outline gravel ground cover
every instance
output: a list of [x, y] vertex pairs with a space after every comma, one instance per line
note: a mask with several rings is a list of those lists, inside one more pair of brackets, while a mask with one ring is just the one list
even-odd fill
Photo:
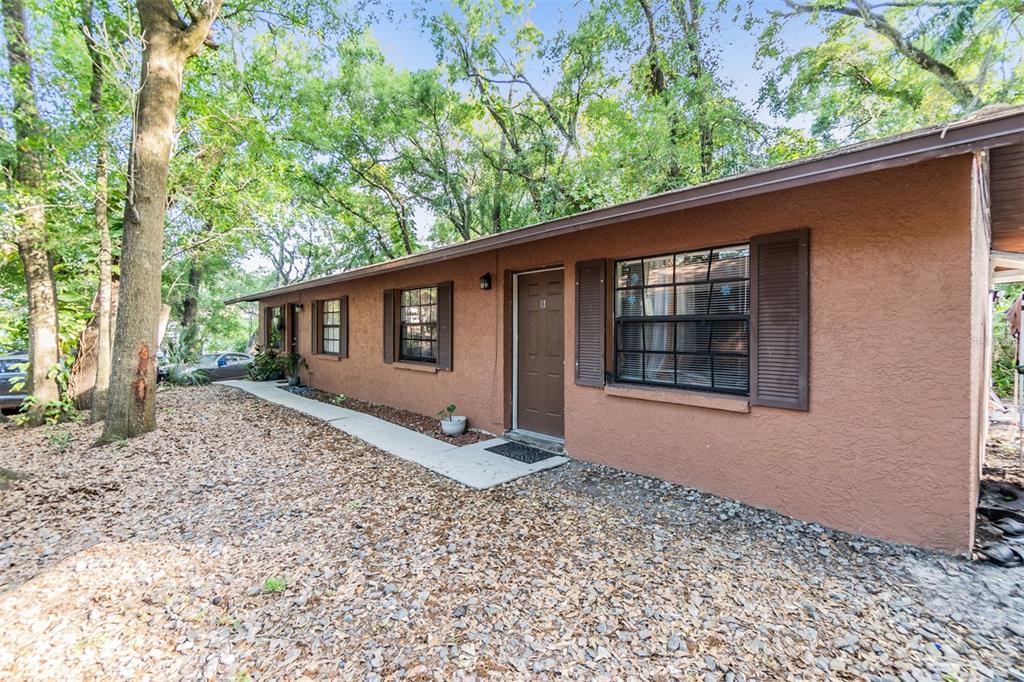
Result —
[[0, 467], [17, 472], [0, 495], [0, 678], [7, 679], [557, 679], [661, 680], [844, 679], [930, 680], [1019, 679], [1024, 659], [1024, 573], [848, 536], [688, 489], [578, 462], [489, 491], [475, 492], [384, 453], [321, 423], [222, 386], [159, 391], [160, 430], [130, 441], [92, 448], [100, 427], [76, 425], [28, 430], [0, 426]]

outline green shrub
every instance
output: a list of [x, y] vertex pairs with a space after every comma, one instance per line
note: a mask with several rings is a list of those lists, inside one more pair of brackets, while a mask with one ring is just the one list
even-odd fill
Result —
[[[57, 383], [60, 398], [43, 404], [44, 417], [47, 424], [52, 425], [62, 422], [74, 422], [81, 421], [83, 417], [79, 412], [68, 391], [73, 360], [73, 356], [65, 355], [54, 365], [49, 370], [48, 377]], [[23, 425], [28, 423], [29, 417], [28, 413], [38, 405], [38, 399], [32, 395], [28, 395], [21, 403], [18, 414], [12, 419], [16, 424]], [[24, 389], [25, 378], [11, 384], [16, 392]]]
[[173, 365], [168, 368], [166, 378], [167, 383], [178, 386], [184, 386], [188, 387], [205, 385], [210, 383], [209, 375], [203, 369], [187, 370], [177, 365]]
[[1017, 296], [1024, 290], [1024, 285], [1018, 284], [998, 284], [995, 288], [1002, 292], [1002, 296], [994, 303], [992, 349], [993, 353], [992, 362], [992, 378], [994, 391], [1003, 399], [1016, 400], [1012, 394], [1014, 382], [1016, 340], [1013, 336], [1006, 320], [1005, 313], [1012, 305]]
[[247, 371], [248, 378], [255, 381], [277, 380], [284, 377], [286, 356], [276, 349], [256, 347], [254, 358]]
[[182, 365], [194, 362], [197, 360], [202, 344], [198, 327], [195, 323], [181, 329], [177, 339], [167, 338], [164, 344], [166, 354], [165, 361], [170, 365]]

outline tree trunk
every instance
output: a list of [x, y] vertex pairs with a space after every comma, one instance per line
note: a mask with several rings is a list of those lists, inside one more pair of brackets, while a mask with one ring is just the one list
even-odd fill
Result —
[[113, 351], [108, 414], [102, 439], [108, 441], [131, 437], [154, 429], [156, 425], [155, 408], [156, 359], [161, 308], [161, 273], [163, 236], [167, 199], [167, 181], [178, 103], [180, 96], [185, 63], [208, 39], [209, 29], [221, 6], [220, 0], [208, 0], [191, 10], [191, 24], [185, 25], [171, 0], [137, 0], [137, 7], [144, 40], [140, 83], [134, 115], [124, 218], [119, 307]]
[[[67, 389], [66, 397], [71, 399], [79, 410], [91, 410], [93, 406], [97, 380], [99, 350], [98, 346], [99, 332], [99, 291], [96, 292], [91, 308], [93, 316], [76, 341], [77, 351], [70, 372]], [[117, 293], [117, 281], [112, 279], [109, 299], [111, 320], [116, 315]], [[100, 418], [106, 418], [104, 413]]]
[[107, 402], [111, 368], [112, 342], [111, 334], [112, 286], [112, 265], [111, 242], [107, 214], [107, 148], [104, 140], [101, 145], [97, 159], [97, 169], [95, 210], [95, 219], [100, 236], [98, 301], [98, 333], [97, 344], [96, 381], [92, 404], [92, 421], [98, 421], [107, 417]]
[[[182, 303], [182, 314], [180, 319], [181, 331], [189, 345], [187, 349], [190, 357], [197, 355], [200, 349], [199, 335], [193, 332], [198, 315], [199, 305], [199, 298], [204, 270], [201, 260], [202, 255], [201, 251], [197, 250], [187, 255], [189, 259], [187, 281], [187, 286]], [[207, 220], [202, 231], [205, 235], [212, 234], [214, 230], [214, 222]]]
[[672, 0], [672, 6], [684, 33], [684, 40], [689, 60], [689, 74], [694, 90], [693, 103], [697, 125], [700, 172], [699, 180], [703, 182], [709, 180], [713, 169], [714, 142], [713, 129], [710, 114], [710, 99], [705, 75], [706, 71], [704, 63], [700, 31], [703, 8], [699, 0], [688, 0], [687, 6], [683, 6], [683, 0]]
[[672, 97], [669, 80], [663, 66], [664, 56], [659, 45], [656, 18], [650, 2], [646, 0], [637, 0], [643, 14], [648, 36], [648, 44], [646, 52], [650, 73], [648, 87], [651, 95], [661, 100], [666, 108], [669, 127], [669, 140], [672, 152], [666, 172], [669, 188], [676, 188], [682, 173], [678, 154], [682, 140], [682, 129], [678, 108]]
[[83, 31], [91, 64], [92, 77], [90, 93], [90, 100], [96, 132], [97, 153], [95, 171], [94, 219], [100, 242], [98, 255], [99, 277], [97, 296], [97, 332], [95, 350], [95, 378], [91, 398], [91, 419], [95, 422], [107, 417], [107, 393], [110, 379], [111, 355], [112, 252], [108, 218], [108, 168], [109, 158], [107, 134], [102, 103], [104, 69], [102, 52], [98, 49], [93, 20], [93, 0], [84, 0], [82, 8]]
[[200, 346], [200, 338], [195, 328], [199, 307], [199, 298], [203, 269], [195, 256], [189, 264], [187, 288], [182, 303], [182, 312], [180, 320], [181, 330], [179, 342], [183, 341], [187, 343], [186, 349], [188, 358], [192, 358], [199, 354]]
[[187, 291], [184, 296], [182, 306], [182, 315], [180, 321], [182, 329], [188, 328], [195, 324], [198, 312], [198, 300], [201, 284], [202, 270], [199, 264], [194, 261], [189, 264]]
[[34, 405], [29, 411], [29, 423], [39, 424], [44, 419], [45, 403], [59, 400], [58, 383], [48, 375], [59, 359], [57, 306], [51, 255], [46, 246], [46, 218], [43, 197], [42, 149], [45, 139], [37, 107], [28, 39], [25, 8], [22, 0], [3, 0], [2, 7], [9, 68], [9, 79], [13, 100], [14, 129], [16, 146], [14, 176], [18, 199], [18, 233], [16, 239], [26, 284], [28, 305], [29, 358], [30, 368], [25, 389], [34, 397]]

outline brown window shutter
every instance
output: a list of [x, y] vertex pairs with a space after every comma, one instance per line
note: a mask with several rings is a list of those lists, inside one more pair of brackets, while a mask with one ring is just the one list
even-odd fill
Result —
[[322, 352], [322, 346], [320, 306], [319, 301], [314, 300], [311, 304], [311, 318], [312, 322], [311, 337], [311, 351], [313, 355]]
[[606, 265], [603, 259], [576, 263], [576, 384], [584, 386], [603, 386], [605, 382], [605, 287]]
[[751, 341], [750, 374], [751, 404], [799, 410], [808, 410], [809, 336], [809, 232], [804, 229], [754, 237], [751, 241]]
[[393, 363], [395, 356], [395, 335], [394, 331], [396, 326], [395, 290], [389, 289], [384, 291], [383, 338], [383, 358], [385, 363]]
[[349, 328], [348, 319], [348, 296], [344, 296], [340, 298], [339, 313], [340, 320], [339, 339], [339, 357], [344, 358], [348, 358], [348, 332]]
[[453, 286], [452, 282], [446, 282], [438, 285], [438, 332], [437, 369], [451, 371], [453, 367]]

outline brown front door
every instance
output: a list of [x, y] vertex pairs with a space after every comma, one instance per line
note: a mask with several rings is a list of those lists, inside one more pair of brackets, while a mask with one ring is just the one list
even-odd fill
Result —
[[516, 404], [517, 428], [557, 437], [564, 436], [564, 335], [563, 290], [564, 273], [562, 269], [518, 275], [517, 314], [517, 369]]

